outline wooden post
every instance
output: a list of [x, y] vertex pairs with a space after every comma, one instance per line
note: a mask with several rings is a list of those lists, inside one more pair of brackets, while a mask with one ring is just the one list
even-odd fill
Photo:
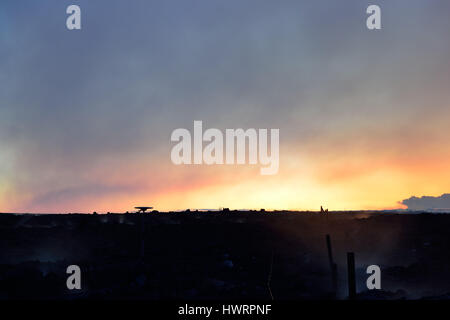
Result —
[[141, 229], [140, 236], [141, 243], [140, 244], [140, 258], [143, 262], [144, 258], [145, 252], [145, 230], [144, 213], [140, 213], [141, 217], [140, 218], [140, 225]]
[[332, 290], [334, 294], [335, 298], [337, 294], [337, 266], [335, 262], [334, 264], [332, 253], [332, 249], [330, 236], [328, 233], [326, 236], [327, 249], [328, 253], [329, 263], [331, 271], [332, 285]]
[[331, 269], [333, 265], [332, 250], [330, 236], [328, 233], [326, 236], [326, 242], [327, 244], [328, 256]]
[[348, 252], [347, 255], [348, 278], [348, 287], [349, 299], [354, 299], [356, 296], [356, 290], [355, 269], [355, 260], [354, 253], [352, 252]]

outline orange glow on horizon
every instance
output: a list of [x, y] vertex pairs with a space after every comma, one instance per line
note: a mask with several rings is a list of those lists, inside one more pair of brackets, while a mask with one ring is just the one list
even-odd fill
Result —
[[[98, 169], [93, 167], [92, 171], [83, 173], [83, 178], [88, 181], [100, 182], [109, 191], [104, 193], [85, 192], [73, 197], [54, 197], [37, 188], [20, 191], [11, 181], [5, 180], [0, 185], [0, 212], [48, 212], [55, 213], [78, 212], [121, 212], [132, 211], [136, 205], [150, 205], [161, 211], [196, 209], [217, 209], [224, 206], [233, 209], [300, 210], [317, 210], [322, 206], [331, 210], [376, 210], [406, 208], [398, 202], [411, 196], [432, 195], [437, 196], [450, 191], [450, 164], [447, 160], [450, 152], [437, 143], [427, 143], [427, 153], [404, 153], [389, 149], [373, 150], [357, 147], [343, 141], [332, 146], [328, 143], [322, 143], [322, 148], [316, 140], [312, 146], [307, 145], [300, 148], [285, 148], [280, 150], [280, 169], [278, 174], [273, 176], [263, 176], [259, 174], [260, 166], [215, 165], [211, 166], [175, 166], [166, 158], [129, 158], [126, 162], [112, 159], [105, 160]], [[50, 198], [48, 202], [35, 200]], [[55, 185], [56, 195], [60, 187]], [[83, 187], [73, 186], [77, 191]]]
[[[121, 212], [132, 211], [135, 205], [153, 205], [157, 210], [164, 211], [191, 209], [216, 209], [227, 206], [231, 209], [302, 210], [318, 210], [321, 205], [332, 210], [375, 210], [405, 208], [398, 202], [413, 195], [440, 195], [445, 190], [450, 190], [449, 167], [441, 162], [436, 163], [430, 159], [422, 167], [416, 162], [388, 163], [369, 161], [365, 167], [364, 161], [338, 165], [316, 162], [312, 164], [305, 161], [300, 165], [294, 161], [286, 161], [277, 176], [262, 176], [258, 174], [260, 168], [250, 167], [215, 167], [173, 168], [166, 181], [163, 175], [155, 177], [134, 192], [96, 197], [83, 196], [73, 203], [55, 202], [54, 205], [31, 208], [18, 208], [19, 212]], [[4, 197], [2, 201], [3, 212], [8, 211], [7, 201]], [[438, 182], [432, 185], [425, 183], [431, 179]], [[157, 188], [152, 187], [153, 182], [162, 185]], [[9, 211], [17, 211], [17, 208], [11, 207]], [[410, 170], [414, 170], [414, 174], [410, 175]], [[116, 178], [111, 182], [116, 183]]]

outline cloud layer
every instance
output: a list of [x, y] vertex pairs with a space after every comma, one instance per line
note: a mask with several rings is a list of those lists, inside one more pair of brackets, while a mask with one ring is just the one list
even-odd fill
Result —
[[429, 196], [417, 197], [414, 196], [408, 199], [403, 200], [401, 203], [407, 206], [409, 210], [435, 210], [450, 211], [450, 194], [443, 194], [442, 196], [436, 197]]
[[[240, 0], [216, 1], [80, 0], [76, 2], [82, 9], [82, 31], [67, 31], [65, 24], [67, 2], [55, 0], [1, 0], [0, 5], [0, 211], [41, 211], [100, 210], [91, 206], [102, 200], [106, 211], [127, 210], [134, 202], [163, 204], [161, 209], [225, 206], [253, 207], [318, 208], [326, 200], [331, 208], [385, 208], [412, 194], [429, 194], [428, 186], [432, 185], [441, 193], [450, 189], [450, 178], [442, 177], [442, 172], [450, 172], [448, 133], [450, 90], [450, 43], [448, 39], [450, 2], [446, 0], [376, 1], [382, 8], [382, 31], [370, 33], [365, 26], [366, 9], [370, 1], [306, 1]], [[201, 167], [174, 167], [170, 160], [170, 133], [177, 128], [192, 128], [193, 120], [202, 120], [207, 128], [280, 128], [280, 175], [261, 181], [257, 169], [247, 176], [247, 168]]]

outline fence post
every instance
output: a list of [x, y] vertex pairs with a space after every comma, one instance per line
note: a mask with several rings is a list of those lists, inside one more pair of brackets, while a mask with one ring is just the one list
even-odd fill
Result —
[[335, 297], [336, 297], [337, 293], [337, 266], [335, 262], [334, 264], [332, 253], [332, 249], [330, 235], [328, 234], [327, 233], [326, 238], [327, 247], [329, 263], [331, 271], [332, 285], [332, 290]]
[[355, 269], [355, 260], [354, 253], [352, 252], [348, 252], [347, 255], [348, 278], [348, 289], [349, 299], [354, 299], [356, 296], [356, 290]]

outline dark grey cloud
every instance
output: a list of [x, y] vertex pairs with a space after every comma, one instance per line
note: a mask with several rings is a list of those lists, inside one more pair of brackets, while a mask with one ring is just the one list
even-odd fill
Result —
[[424, 210], [437, 211], [435, 210], [450, 212], [450, 194], [444, 194], [438, 197], [426, 196], [418, 197], [414, 196], [408, 199], [404, 200], [400, 203], [407, 206], [409, 210]]

